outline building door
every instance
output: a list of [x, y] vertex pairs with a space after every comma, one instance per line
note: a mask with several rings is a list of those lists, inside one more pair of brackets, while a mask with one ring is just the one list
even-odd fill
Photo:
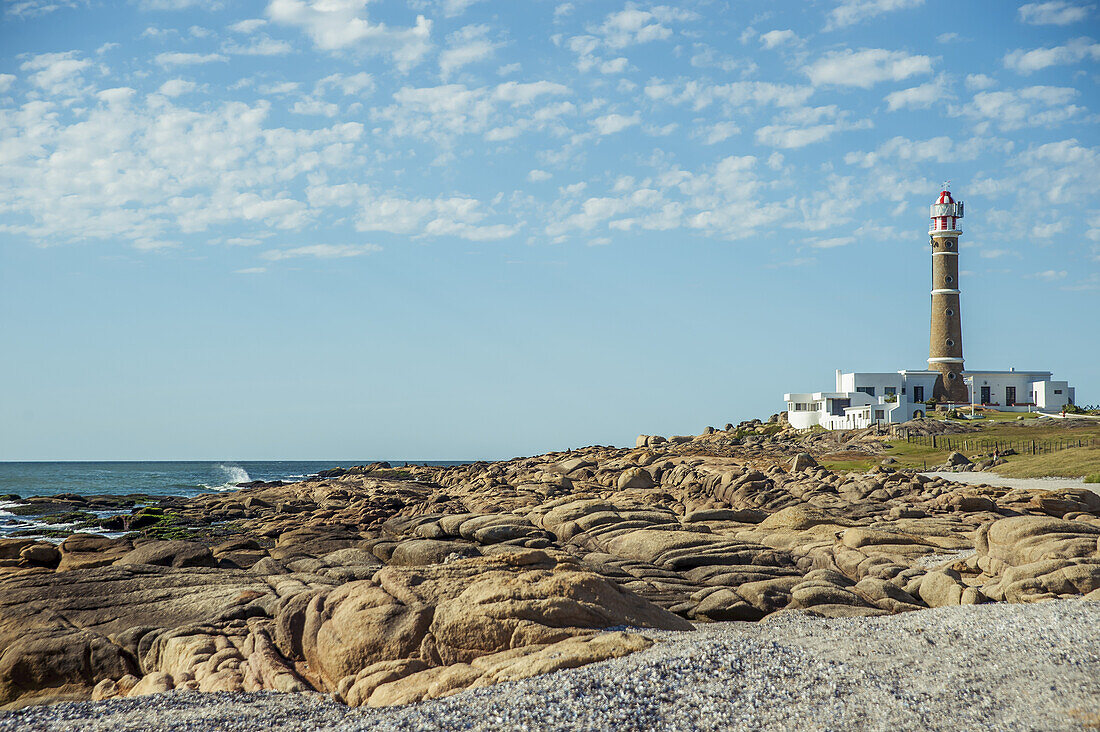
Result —
[[983, 386], [981, 389], [981, 404], [989, 404], [991, 401], [991, 388], [987, 386]]
[[913, 386], [913, 402], [921, 402], [925, 401], [924, 396], [924, 390], [923, 386]]
[[1016, 402], [1016, 387], [1006, 387], [1006, 397], [1005, 401], [1007, 406], [1014, 406]]

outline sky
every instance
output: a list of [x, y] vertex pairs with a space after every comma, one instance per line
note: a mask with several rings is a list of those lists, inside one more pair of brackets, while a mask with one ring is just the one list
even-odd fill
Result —
[[489, 459], [594, 444], [632, 445], [636, 434], [686, 434], [780, 411], [783, 392], [831, 389], [834, 369], [872, 371], [923, 368], [927, 357], [930, 272], [928, 209], [946, 179], [966, 207], [960, 253], [964, 352], [969, 368], [1050, 370], [1077, 387], [1078, 403], [1100, 404], [1100, 9], [1095, 2], [950, 2], [946, 0], [709, 1], [453, 0], [0, 0], [0, 414], [0, 460], [103, 459]]

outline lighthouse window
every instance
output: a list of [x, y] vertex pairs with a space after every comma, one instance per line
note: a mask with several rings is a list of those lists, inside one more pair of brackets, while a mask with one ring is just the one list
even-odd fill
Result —
[[945, 245], [948, 250], [952, 249], [954, 241], [950, 240], [945, 241]]
[[945, 278], [945, 282], [949, 284], [953, 283], [954, 279], [952, 275], [947, 275]]
[[951, 340], [950, 338], [946, 340], [946, 344], [948, 347], [952, 347], [956, 344], [955, 343], [952, 338]]
[[949, 317], [954, 316], [954, 312], [953, 309], [948, 309], [944, 313]]
[[948, 374], [949, 381], [950, 380], [955, 380], [957, 377], [955, 373], [952, 372]]

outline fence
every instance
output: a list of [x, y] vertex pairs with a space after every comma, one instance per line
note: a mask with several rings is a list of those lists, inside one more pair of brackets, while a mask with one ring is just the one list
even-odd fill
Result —
[[985, 438], [969, 438], [946, 435], [915, 435], [905, 433], [897, 435], [904, 438], [908, 443], [922, 445], [938, 449], [968, 453], [978, 452], [986, 454], [990, 454], [995, 451], [1002, 453], [1010, 449], [1019, 454], [1038, 455], [1078, 447], [1086, 447], [1097, 444], [1097, 438], [1091, 437], [1046, 439], [1042, 440], [1009, 440]]

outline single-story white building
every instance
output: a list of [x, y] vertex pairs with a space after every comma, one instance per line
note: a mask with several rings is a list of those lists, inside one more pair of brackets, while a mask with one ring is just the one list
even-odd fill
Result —
[[[932, 397], [933, 388], [941, 372], [926, 370], [905, 370], [884, 373], [856, 372], [844, 373], [837, 369], [835, 377], [835, 392], [784, 393], [790, 425], [800, 429], [818, 425], [831, 429], [849, 429], [864, 428], [876, 423], [897, 423], [924, 416], [927, 408], [925, 402]], [[1064, 405], [1073, 403], [1074, 391], [1065, 381], [1051, 381], [1051, 372], [1013, 371], [966, 371], [963, 375], [973, 403], [1007, 411], [1060, 410]]]

